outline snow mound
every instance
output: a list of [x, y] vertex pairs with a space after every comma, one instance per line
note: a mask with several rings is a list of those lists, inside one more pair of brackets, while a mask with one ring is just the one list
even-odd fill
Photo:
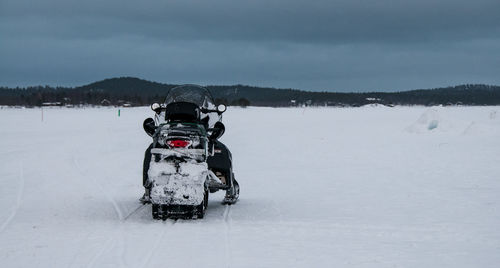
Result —
[[496, 115], [498, 114], [496, 110], [494, 110], [490, 112], [489, 117], [491, 120], [497, 120], [498, 116]]
[[484, 133], [488, 133], [492, 129], [487, 126], [483, 124], [473, 121], [464, 129], [465, 130], [461, 133], [464, 135], [475, 135]]
[[445, 131], [450, 130], [451, 126], [450, 122], [442, 117], [437, 109], [433, 108], [426, 111], [420, 116], [418, 120], [406, 128], [406, 131], [413, 133], [422, 133], [440, 131]]
[[464, 135], [495, 135], [499, 133], [500, 133], [500, 121], [497, 115], [497, 112], [498, 111], [494, 110], [489, 112], [488, 120], [473, 121], [469, 123], [462, 133]]

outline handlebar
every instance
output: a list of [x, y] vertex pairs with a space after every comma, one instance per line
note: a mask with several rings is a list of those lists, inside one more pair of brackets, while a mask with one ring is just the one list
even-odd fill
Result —
[[214, 109], [200, 108], [200, 111], [204, 113], [216, 113], [221, 114], [222, 112], [217, 111], [219, 110]]
[[[200, 106], [200, 111], [204, 113], [216, 113], [220, 115], [221, 114], [226, 111], [227, 107], [223, 104], [219, 104], [216, 108], [217, 109], [209, 109], [201, 107]], [[166, 106], [157, 103], [153, 103], [150, 108], [158, 114], [162, 111], [166, 110]]]

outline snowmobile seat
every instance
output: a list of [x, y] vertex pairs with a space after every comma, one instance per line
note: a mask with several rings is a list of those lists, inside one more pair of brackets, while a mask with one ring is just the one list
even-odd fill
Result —
[[200, 108], [196, 104], [187, 102], [175, 102], [167, 105], [165, 109], [165, 119], [169, 121], [176, 121], [195, 122], [200, 119]]

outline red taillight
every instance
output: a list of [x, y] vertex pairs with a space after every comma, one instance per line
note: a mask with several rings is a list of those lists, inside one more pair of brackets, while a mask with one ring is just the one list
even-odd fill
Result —
[[168, 146], [172, 148], [184, 148], [190, 145], [191, 143], [190, 141], [186, 140], [168, 140], [167, 143]]

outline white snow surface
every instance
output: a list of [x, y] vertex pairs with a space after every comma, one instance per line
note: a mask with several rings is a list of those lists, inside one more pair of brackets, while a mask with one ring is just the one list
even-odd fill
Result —
[[150, 139], [142, 129], [142, 120], [153, 115], [149, 108], [124, 108], [118, 118], [116, 108], [91, 108], [83, 109], [45, 108], [43, 123], [40, 109], [0, 109], [0, 267], [370, 267], [498, 267], [500, 260], [500, 124], [499, 107], [434, 107], [288, 108], [250, 108], [231, 108], [223, 115], [227, 130], [221, 140], [232, 150], [235, 173], [241, 187], [240, 201], [232, 206], [221, 205], [223, 192], [211, 195], [206, 216], [202, 220], [152, 221], [150, 206], [140, 206], [138, 199], [142, 194], [142, 160]]

